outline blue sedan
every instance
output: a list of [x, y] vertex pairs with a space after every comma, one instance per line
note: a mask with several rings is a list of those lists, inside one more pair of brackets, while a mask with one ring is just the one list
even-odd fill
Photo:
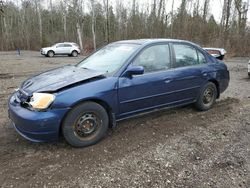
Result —
[[225, 91], [229, 83], [229, 72], [226, 65], [221, 61], [214, 58], [196, 44], [186, 41], [166, 39], [146, 39], [142, 40], [131, 40], [114, 42], [102, 48], [86, 58], [76, 65], [71, 65], [65, 66], [45, 72], [30, 78], [23, 82], [20, 88], [16, 92], [12, 94], [9, 100], [9, 116], [17, 132], [27, 139], [35, 142], [56, 141], [61, 133], [68, 143], [75, 147], [82, 147], [92, 145], [101, 140], [105, 135], [109, 127], [113, 127], [117, 121], [134, 116], [140, 113], [162, 108], [167, 108], [180, 106], [190, 104], [194, 104], [197, 109], [202, 111], [209, 110], [214, 104], [217, 98], [219, 98], [221, 93]]

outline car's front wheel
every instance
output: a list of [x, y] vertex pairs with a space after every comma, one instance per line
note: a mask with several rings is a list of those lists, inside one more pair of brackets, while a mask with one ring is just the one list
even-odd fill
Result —
[[203, 111], [205, 111], [211, 109], [215, 102], [217, 97], [217, 88], [215, 84], [211, 82], [209, 82], [203, 86], [201, 90], [200, 94], [195, 104], [195, 106], [198, 110]]
[[92, 145], [96, 143], [102, 139], [105, 135], [108, 129], [109, 119], [108, 115], [105, 109], [100, 105], [96, 103], [92, 102], [85, 102], [73, 108], [67, 115], [62, 125], [62, 132], [64, 137], [69, 144], [75, 147], [83, 147]]
[[78, 52], [74, 50], [71, 54], [71, 56], [76, 57], [78, 56]]
[[49, 52], [48, 50], [47, 57], [54, 57], [55, 54], [54, 53], [51, 49]]

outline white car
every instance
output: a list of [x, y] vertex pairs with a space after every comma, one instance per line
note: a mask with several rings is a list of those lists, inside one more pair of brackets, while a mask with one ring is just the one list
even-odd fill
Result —
[[80, 52], [81, 52], [79, 47], [76, 43], [64, 42], [65, 43], [60, 43], [54, 44], [54, 45], [50, 47], [46, 47], [41, 49], [41, 54], [46, 56], [47, 57], [53, 57], [55, 55], [66, 55], [70, 56], [77, 57]]
[[226, 54], [227, 53], [225, 49], [221, 48], [202, 48], [205, 50], [210, 54], [216, 58], [220, 60], [223, 60]]

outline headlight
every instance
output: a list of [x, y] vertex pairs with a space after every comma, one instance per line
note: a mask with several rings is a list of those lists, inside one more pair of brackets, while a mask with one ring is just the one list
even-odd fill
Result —
[[37, 110], [40, 110], [47, 109], [50, 105], [55, 99], [55, 96], [51, 94], [45, 93], [33, 93], [33, 96], [31, 98], [29, 103], [32, 107], [33, 108]]

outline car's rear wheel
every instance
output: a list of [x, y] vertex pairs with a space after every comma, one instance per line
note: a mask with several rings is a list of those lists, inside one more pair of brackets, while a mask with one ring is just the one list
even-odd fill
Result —
[[209, 83], [205, 84], [201, 90], [200, 94], [195, 104], [195, 106], [198, 110], [203, 111], [205, 111], [211, 109], [215, 102], [217, 97], [217, 88], [215, 84], [211, 82], [207, 82]]
[[83, 147], [92, 145], [96, 143], [102, 139], [105, 135], [108, 129], [109, 120], [108, 115], [105, 109], [100, 105], [96, 103], [92, 102], [85, 102], [75, 107], [69, 112], [64, 121], [62, 125], [62, 129], [63, 135], [67, 142], [71, 145], [75, 147]]
[[51, 51], [48, 51], [47, 56], [50, 57], [54, 57], [54, 55], [55, 55], [53, 51], [49, 50]]
[[78, 52], [74, 50], [71, 54], [71, 56], [76, 57], [78, 56]]

